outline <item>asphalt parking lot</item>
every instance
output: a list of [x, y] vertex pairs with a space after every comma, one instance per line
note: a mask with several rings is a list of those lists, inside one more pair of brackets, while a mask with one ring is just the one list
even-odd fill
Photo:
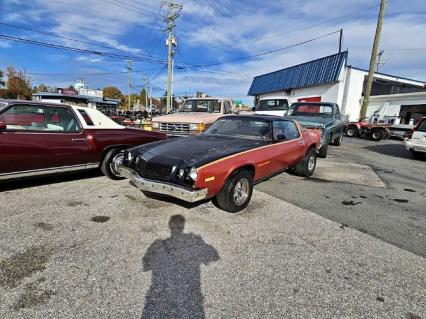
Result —
[[256, 186], [252, 201], [244, 212], [232, 215], [218, 210], [210, 202], [192, 206], [146, 198], [126, 181], [112, 182], [94, 172], [25, 182], [16, 182], [1, 186], [0, 221], [0, 318], [367, 318], [426, 318], [426, 268], [425, 258], [426, 212], [426, 162], [412, 160], [399, 141], [373, 142], [355, 139], [346, 141], [341, 147], [332, 147], [328, 160], [319, 162], [318, 173], [310, 181], [284, 173]]

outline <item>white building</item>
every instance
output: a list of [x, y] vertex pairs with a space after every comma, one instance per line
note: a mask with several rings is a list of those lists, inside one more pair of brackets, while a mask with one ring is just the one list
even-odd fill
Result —
[[[267, 97], [273, 97], [282, 96], [287, 97], [290, 103], [301, 101], [333, 102], [339, 104], [342, 113], [349, 116], [350, 121], [358, 121], [368, 71], [347, 65], [348, 51], [339, 53], [266, 74], [255, 77], [250, 88], [248, 95], [255, 96], [256, 99]], [[426, 83], [424, 82], [381, 73], [375, 73], [371, 97], [367, 114], [371, 115], [386, 103], [386, 97], [381, 100], [375, 96], [384, 95], [388, 96], [412, 94], [410, 100], [410, 104], [400, 104], [399, 111], [394, 102], [392, 107], [386, 107], [385, 117], [394, 118], [395, 114], [404, 116], [410, 112], [405, 110], [404, 115], [400, 114], [403, 110], [402, 106], [409, 105], [417, 105], [416, 114], [426, 114], [426, 104], [424, 98], [426, 94]], [[404, 121], [409, 120], [404, 117]], [[413, 92], [421, 92], [416, 94]]]
[[89, 89], [84, 81], [85, 80], [79, 80], [75, 83], [74, 88], [78, 93], [79, 95], [90, 96], [99, 98], [103, 98], [103, 90], [97, 89]]

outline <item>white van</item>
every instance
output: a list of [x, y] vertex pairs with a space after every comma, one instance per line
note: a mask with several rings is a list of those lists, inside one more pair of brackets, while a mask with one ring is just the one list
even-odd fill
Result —
[[284, 116], [287, 111], [289, 108], [289, 102], [287, 98], [280, 96], [272, 96], [268, 97], [260, 98], [254, 110], [256, 114], [264, 114], [269, 115]]

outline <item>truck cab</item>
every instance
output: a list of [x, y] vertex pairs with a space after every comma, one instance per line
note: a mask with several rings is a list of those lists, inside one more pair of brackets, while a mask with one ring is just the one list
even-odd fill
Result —
[[219, 118], [224, 115], [231, 114], [235, 111], [235, 108], [231, 98], [224, 97], [206, 97], [202, 98], [191, 98], [184, 101], [177, 113], [156, 117], [152, 120], [152, 131], [164, 133], [170, 136], [177, 137], [195, 135], [201, 134], [203, 132]]
[[272, 96], [270, 97], [264, 97], [260, 98], [254, 110], [256, 114], [272, 115], [279, 116], [284, 116], [288, 110], [289, 108], [289, 102], [287, 98], [280, 96]]

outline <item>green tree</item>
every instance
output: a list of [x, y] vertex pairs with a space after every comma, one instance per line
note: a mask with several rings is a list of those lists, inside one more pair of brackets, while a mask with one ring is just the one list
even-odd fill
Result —
[[0, 88], [4, 87], [6, 83], [3, 79], [4, 74], [2, 70], [0, 70]]
[[122, 100], [123, 96], [121, 91], [117, 88], [112, 86], [110, 87], [104, 87], [103, 90], [103, 96], [106, 98], [108, 98]]
[[139, 97], [140, 101], [141, 104], [146, 106], [148, 105], [145, 105], [147, 100], [149, 105], [149, 97], [145, 89], [146, 88], [143, 88], [140, 93]]
[[48, 92], [48, 87], [46, 85], [42, 84], [41, 84], [36, 87], [34, 89], [35, 92]]
[[7, 87], [5, 95], [6, 95], [6, 98], [17, 99], [25, 99], [30, 100], [32, 96], [32, 89], [30, 80], [23, 71], [17, 71], [13, 66], [8, 66], [6, 73], [7, 78], [6, 87]]

